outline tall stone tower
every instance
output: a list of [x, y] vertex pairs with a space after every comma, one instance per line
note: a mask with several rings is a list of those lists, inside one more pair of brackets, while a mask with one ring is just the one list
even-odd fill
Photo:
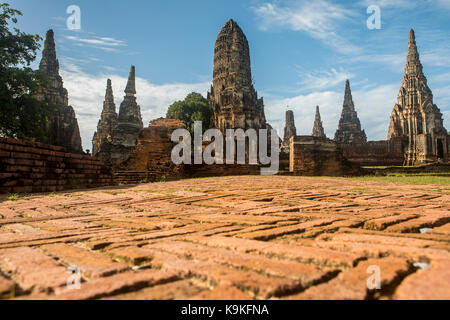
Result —
[[92, 154], [96, 157], [103, 157], [99, 155], [102, 151], [102, 146], [106, 143], [111, 143], [113, 140], [113, 133], [117, 126], [118, 116], [116, 112], [116, 106], [114, 102], [114, 99], [112, 87], [112, 83], [110, 79], [108, 79], [104, 103], [103, 104], [103, 109], [100, 120], [97, 127], [97, 131], [94, 135], [92, 143], [93, 143], [93, 149]]
[[354, 104], [350, 87], [350, 83], [347, 79], [346, 84], [344, 100], [342, 113], [339, 124], [338, 129], [335, 135], [335, 141], [340, 144], [359, 143], [363, 143], [367, 142], [367, 138], [364, 130], [361, 130], [361, 126], [360, 121], [355, 110]]
[[288, 110], [287, 112], [286, 110], [286, 122], [284, 130], [284, 135], [283, 144], [289, 145], [289, 140], [290, 142], [291, 137], [296, 136], [296, 128], [295, 123], [294, 114], [292, 110]]
[[124, 100], [121, 104], [119, 112], [117, 129], [115, 135], [116, 143], [126, 147], [134, 148], [136, 146], [138, 133], [143, 128], [143, 124], [140, 107], [137, 103], [135, 93], [136, 95], [135, 78], [135, 67], [131, 65], [131, 68], [125, 92]]
[[296, 136], [297, 134], [296, 130], [294, 114], [292, 110], [288, 110], [287, 112], [286, 110], [286, 121], [284, 131], [284, 138], [281, 144], [281, 151], [287, 154], [289, 154], [290, 148], [290, 141], [291, 137]]
[[443, 125], [442, 114], [437, 106], [433, 102], [433, 95], [427, 84], [427, 80], [423, 73], [423, 67], [420, 61], [419, 55], [415, 39], [415, 33], [411, 28], [409, 36], [409, 44], [405, 72], [399, 93], [397, 102], [392, 113], [388, 136], [388, 141], [397, 137], [404, 141], [405, 149], [405, 158], [406, 164], [411, 165], [422, 161], [444, 159], [448, 157], [448, 147], [449, 139], [448, 134]]
[[314, 124], [312, 132], [312, 136], [325, 139], [327, 138], [325, 134], [321, 119], [319, 106], [316, 106], [316, 111]]
[[140, 107], [137, 103], [136, 99], [135, 72], [135, 67], [132, 65], [125, 90], [125, 96], [120, 108], [119, 113], [117, 116], [110, 79], [107, 82], [107, 86], [104, 104], [102, 114], [98, 126], [98, 131], [94, 134], [93, 141], [93, 155], [98, 157], [104, 161], [107, 165], [115, 165], [120, 163], [127, 159], [130, 154], [136, 147], [138, 135], [143, 126]]
[[59, 73], [59, 62], [57, 58], [53, 30], [49, 30], [47, 33], [39, 69], [47, 78], [49, 82], [49, 88], [37, 94], [36, 98], [41, 101], [56, 105], [61, 108], [48, 123], [47, 128], [48, 144], [65, 147], [68, 152], [83, 153], [83, 151], [79, 128], [74, 109], [68, 105], [68, 93], [63, 85], [63, 81]]
[[235, 21], [229, 20], [224, 26], [217, 38], [215, 46], [214, 65], [213, 84], [207, 98], [214, 113], [212, 126], [222, 131], [231, 128], [241, 128], [245, 130], [250, 128], [257, 129], [266, 128], [266, 122], [263, 98], [259, 99], [253, 85], [251, 71], [250, 55], [248, 42], [244, 33]]

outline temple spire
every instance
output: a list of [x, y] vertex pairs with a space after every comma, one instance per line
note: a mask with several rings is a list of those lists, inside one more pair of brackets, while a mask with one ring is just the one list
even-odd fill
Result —
[[316, 106], [316, 111], [314, 125], [312, 133], [312, 136], [320, 138], [326, 138], [326, 137], [321, 119], [319, 106]]
[[104, 104], [103, 108], [103, 112], [117, 113], [116, 112], [116, 107], [114, 101], [113, 91], [112, 86], [112, 82], [109, 78], [107, 81], [107, 86], [106, 91]]
[[415, 39], [415, 33], [413, 29], [410, 29], [409, 38], [409, 43], [411, 47], [411, 44], [415, 44], [414, 45], [416, 44]]
[[129, 75], [128, 82], [126, 87], [125, 92], [127, 96], [133, 96], [136, 94], [135, 77], [135, 66], [131, 66], [131, 69]]
[[127, 84], [125, 91], [126, 94], [123, 101], [120, 106], [118, 119], [119, 121], [119, 128], [121, 125], [121, 129], [126, 130], [125, 127], [132, 127], [131, 131], [136, 131], [132, 134], [137, 134], [140, 129], [143, 128], [143, 125], [140, 107], [136, 101], [135, 70], [135, 66], [131, 66], [131, 68]]
[[350, 111], [354, 112], [355, 110], [352, 94], [350, 86], [350, 81], [348, 80], [346, 80], [346, 85], [344, 99], [344, 108], [346, 108]]
[[283, 142], [287, 144], [289, 144], [289, 141], [292, 136], [296, 136], [296, 128], [295, 123], [294, 114], [292, 110], [287, 110], [286, 113], [286, 122], [284, 132], [284, 138]]
[[448, 151], [445, 146], [448, 138], [447, 130], [443, 125], [443, 120], [441, 110], [433, 103], [433, 94], [428, 85], [427, 80], [424, 74], [416, 42], [414, 30], [410, 29], [409, 40], [407, 57], [406, 61], [405, 72], [399, 92], [397, 102], [392, 112], [388, 135], [388, 140], [399, 139], [404, 144], [405, 160], [405, 164], [410, 165], [420, 163], [423, 161], [436, 161], [448, 157]]
[[407, 60], [405, 68], [405, 77], [408, 75], [417, 75], [422, 76], [423, 74], [423, 67], [420, 61], [420, 56], [418, 52], [418, 50], [415, 39], [415, 34], [413, 29], [410, 30], [409, 39], [409, 43], [408, 47]]
[[364, 130], [361, 130], [361, 126], [354, 104], [350, 87], [350, 83], [347, 79], [346, 84], [344, 100], [341, 117], [338, 128], [335, 135], [335, 141], [342, 144], [345, 144], [357, 142], [366, 142], [367, 138]]
[[59, 62], [57, 58], [56, 52], [56, 48], [54, 38], [54, 31], [51, 29], [47, 31], [46, 38], [44, 45], [44, 48], [42, 54], [42, 59], [40, 63], [40, 70], [47, 75], [59, 75]]

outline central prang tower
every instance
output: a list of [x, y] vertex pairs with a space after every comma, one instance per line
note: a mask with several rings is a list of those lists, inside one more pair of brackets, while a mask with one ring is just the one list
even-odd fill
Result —
[[245, 130], [252, 128], [255, 129], [262, 129], [267, 127], [264, 109], [264, 105], [263, 98], [259, 99], [252, 82], [251, 68], [249, 47], [247, 39], [242, 30], [235, 21], [229, 20], [224, 26], [217, 38], [215, 46], [214, 65], [213, 84], [207, 98], [214, 113], [212, 126], [224, 132], [228, 129], [241, 128]]

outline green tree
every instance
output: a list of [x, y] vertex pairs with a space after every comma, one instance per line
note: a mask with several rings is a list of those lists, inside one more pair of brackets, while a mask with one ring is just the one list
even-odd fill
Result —
[[208, 101], [201, 94], [193, 92], [188, 95], [183, 101], [178, 101], [172, 104], [169, 108], [166, 117], [169, 118], [178, 119], [184, 123], [188, 129], [192, 132], [193, 130], [193, 125], [195, 121], [202, 121], [204, 131], [210, 128], [210, 121], [213, 114], [212, 110], [209, 106]]
[[57, 109], [57, 106], [51, 106], [46, 103], [38, 101], [34, 98], [39, 91], [46, 87], [47, 83], [46, 79], [40, 72], [31, 69], [30, 65], [36, 58], [37, 52], [40, 48], [40, 36], [23, 33], [19, 29], [9, 26], [17, 24], [17, 16], [22, 16], [21, 12], [10, 7], [9, 4], [3, 3], [0, 6], [0, 135], [3, 136], [23, 139], [28, 138], [46, 142], [46, 127], [48, 120]]

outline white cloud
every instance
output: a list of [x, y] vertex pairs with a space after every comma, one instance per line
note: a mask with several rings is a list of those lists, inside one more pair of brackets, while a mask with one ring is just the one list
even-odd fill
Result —
[[344, 53], [354, 53], [360, 50], [358, 47], [350, 43], [336, 32], [338, 23], [355, 16], [355, 13], [338, 5], [323, 0], [311, 1], [304, 1], [302, 0], [292, 7], [282, 7], [270, 2], [250, 9], [260, 18], [260, 29], [267, 30], [273, 26], [280, 26], [295, 31], [302, 31], [332, 47], [338, 51]]
[[117, 51], [117, 48], [127, 46], [126, 42], [109, 37], [105, 37], [93, 36], [91, 38], [78, 36], [66, 35], [64, 38], [68, 40], [73, 41], [75, 45], [80, 46], [87, 46], [91, 47], [105, 51], [112, 52]]
[[420, 58], [422, 63], [425, 67], [428, 66], [449, 67], [450, 67], [450, 50], [446, 52], [438, 50], [434, 50], [432, 51], [427, 51], [422, 54], [421, 54]]
[[[61, 74], [64, 80], [64, 85], [67, 89], [69, 93], [69, 104], [73, 106], [77, 115], [84, 148], [92, 150], [91, 141], [99, 120], [103, 105], [106, 86], [106, 81], [109, 77], [112, 81], [117, 111], [119, 111], [120, 103], [123, 101], [124, 91], [127, 81], [127, 77], [123, 77], [113, 74], [105, 74], [93, 75], [83, 72], [77, 65], [64, 59], [62, 63]], [[210, 86], [209, 82], [196, 83], [190, 84], [179, 83], [158, 85], [151, 83], [145, 79], [136, 77], [137, 101], [141, 108], [144, 126], [148, 126], [149, 122], [154, 119], [165, 116], [168, 108], [174, 101], [181, 100], [188, 94], [194, 91], [205, 95]]]
[[[324, 128], [326, 133], [329, 138], [333, 138], [338, 125], [341, 113], [344, 96], [344, 87], [339, 91], [314, 92], [306, 95], [300, 95], [286, 99], [274, 97], [266, 97], [266, 116], [271, 125], [282, 135], [284, 130], [285, 116], [285, 111], [289, 109], [294, 111], [298, 135], [310, 135], [313, 127], [315, 112], [315, 106], [319, 105]], [[379, 86], [369, 90], [353, 91], [353, 97], [356, 109], [363, 128], [366, 132], [369, 140], [382, 140], [386, 139], [391, 113], [394, 106], [398, 92], [399, 85], [394, 84]]]
[[328, 90], [343, 82], [348, 79], [351, 79], [355, 76], [351, 73], [346, 71], [341, 68], [337, 70], [333, 68], [329, 71], [324, 71], [324, 70], [313, 72], [299, 72], [299, 76], [303, 79], [297, 84], [301, 85], [301, 90], [309, 91], [312, 90], [322, 90], [326, 89]]
[[361, 0], [361, 5], [366, 6], [377, 5], [381, 7], [382, 8], [411, 8], [416, 6], [416, 5], [413, 1], [409, 0], [363, 0], [362, 2]]
[[382, 64], [388, 65], [391, 70], [396, 71], [403, 69], [406, 62], [406, 52], [401, 54], [372, 54], [355, 56], [348, 59], [346, 61], [355, 62], [361, 62], [369, 64], [377, 63]]
[[342, 102], [338, 102], [343, 98], [343, 93], [329, 91], [324, 92], [315, 92], [308, 94], [300, 95], [290, 98], [279, 98], [270, 96], [265, 97], [266, 113], [266, 117], [268, 121], [278, 132], [281, 138], [283, 138], [284, 127], [285, 123], [285, 110], [293, 110], [296, 122], [297, 135], [310, 135], [313, 127], [315, 112], [315, 108], [318, 104], [321, 110], [322, 120], [324, 124], [324, 129], [329, 137], [334, 134], [340, 115]]

